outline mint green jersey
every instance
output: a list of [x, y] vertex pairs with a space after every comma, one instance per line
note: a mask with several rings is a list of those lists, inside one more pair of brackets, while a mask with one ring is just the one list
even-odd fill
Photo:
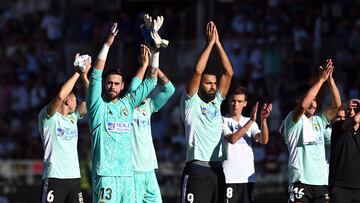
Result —
[[43, 179], [48, 178], [70, 179], [71, 178], [80, 178], [80, 170], [79, 166], [77, 146], [78, 140], [78, 132], [77, 123], [79, 118], [79, 114], [77, 111], [66, 116], [64, 116], [57, 112], [52, 116], [48, 115], [46, 110], [47, 106], [41, 110], [38, 116], [38, 125], [41, 138], [43, 143], [44, 153], [43, 161], [44, 161]]
[[[153, 98], [148, 98], [143, 101], [139, 106], [135, 108], [133, 116], [134, 118], [133, 123], [134, 131], [134, 135], [132, 141], [132, 145], [133, 153], [132, 160], [134, 167], [135, 171], [140, 172], [151, 171], [158, 168], [158, 164], [152, 138], [151, 125], [151, 115], [159, 110], [168, 100], [173, 94], [175, 90], [173, 85], [170, 81], [162, 86], [162, 90]], [[141, 80], [135, 76], [131, 82], [129, 87], [130, 91], [135, 91], [140, 84], [141, 84]]]
[[[329, 139], [326, 132], [326, 127], [329, 123], [323, 113], [317, 114], [310, 119], [303, 115], [297, 123], [294, 123], [292, 119], [292, 111], [287, 116], [284, 122], [284, 139], [289, 151], [289, 158], [288, 162], [289, 172], [289, 183], [300, 182], [305, 184], [314, 185], [328, 185], [328, 173], [325, 150], [325, 142]], [[304, 133], [314, 133], [315, 141], [310, 143], [304, 143]], [[304, 122], [310, 122], [310, 128], [304, 127]]]
[[184, 123], [186, 140], [187, 146], [186, 161], [196, 160], [205, 161], [222, 161], [226, 159], [226, 151], [224, 145], [224, 136], [222, 136], [222, 118], [220, 110], [221, 103], [225, 99], [221, 96], [219, 91], [217, 91], [215, 99], [208, 103], [204, 103], [196, 92], [191, 98], [185, 91], [182, 96], [180, 104], [181, 112], [181, 117]]
[[102, 71], [95, 69], [94, 70], [90, 77], [90, 82], [87, 97], [87, 109], [89, 117], [89, 126], [92, 138], [92, 154], [93, 158], [92, 162], [94, 175], [103, 176], [133, 176], [132, 151], [131, 147], [133, 114], [134, 108], [141, 103], [148, 94], [153, 90], [157, 83], [157, 79], [149, 78], [145, 79], [143, 83], [133, 92], [128, 92], [115, 103], [109, 102], [102, 98]]

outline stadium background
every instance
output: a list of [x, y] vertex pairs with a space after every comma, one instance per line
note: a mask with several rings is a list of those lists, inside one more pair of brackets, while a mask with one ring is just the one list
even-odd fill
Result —
[[[360, 85], [359, 74], [360, 44], [360, 0], [266, 0], [160, 0], [156, 1], [144, 0], [54, 0], [2, 0], [0, 4], [0, 185], [0, 203], [9, 202], [39, 202], [40, 192], [43, 149], [37, 127], [37, 115], [40, 109], [49, 102], [58, 87], [72, 71], [72, 63], [75, 52], [88, 53], [95, 59], [112, 22], [119, 22], [120, 30], [115, 42], [110, 51], [107, 62], [107, 67], [121, 67], [128, 77], [127, 83], [138, 68], [137, 58], [142, 38], [139, 27], [142, 23], [145, 11], [153, 16], [162, 15], [166, 18], [160, 34], [171, 42], [168, 48], [161, 50], [160, 59], [161, 67], [176, 86], [176, 92], [163, 109], [152, 116], [154, 141], [159, 163], [158, 178], [161, 188], [164, 202], [177, 202], [180, 185], [180, 177], [185, 156], [184, 133], [179, 110], [179, 98], [191, 73], [194, 63], [205, 42], [203, 32], [206, 22], [211, 19], [216, 23], [221, 40], [232, 62], [235, 73], [232, 86], [239, 84], [246, 86], [250, 92], [249, 103], [269, 101], [273, 102], [273, 111], [270, 117], [270, 140], [267, 146], [256, 146], [255, 152], [258, 183], [255, 192], [259, 202], [286, 202], [287, 162], [287, 152], [282, 139], [277, 131], [283, 118], [293, 106], [294, 90], [299, 84], [312, 81], [319, 65], [330, 56], [335, 64], [335, 78], [343, 99], [359, 98]], [[82, 175], [82, 186], [86, 198], [90, 198], [90, 140], [86, 118], [79, 123], [79, 141], [78, 146]], [[207, 66], [218, 71], [219, 66], [214, 53]], [[319, 96], [322, 106], [330, 99], [324, 95], [326, 87]], [[225, 114], [227, 110], [226, 103], [223, 108]]]

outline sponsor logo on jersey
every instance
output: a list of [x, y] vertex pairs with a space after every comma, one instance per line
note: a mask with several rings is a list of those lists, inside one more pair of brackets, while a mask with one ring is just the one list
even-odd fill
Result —
[[140, 128], [144, 128], [150, 126], [150, 124], [149, 120], [145, 119], [134, 119], [135, 126], [136, 125], [140, 127]]
[[214, 119], [214, 118], [218, 117], [219, 114], [217, 108], [210, 108], [207, 106], [201, 106], [200, 109], [201, 107], [201, 111], [202, 115], [203, 115], [209, 119]]
[[130, 132], [131, 126], [131, 124], [127, 122], [107, 122], [106, 127], [107, 130], [111, 132]]
[[57, 128], [56, 132], [57, 136], [63, 137], [64, 135], [64, 130], [61, 128]]
[[70, 139], [76, 137], [77, 137], [78, 133], [77, 129], [61, 128], [57, 128], [56, 133], [57, 136], [62, 137], [66, 139]]

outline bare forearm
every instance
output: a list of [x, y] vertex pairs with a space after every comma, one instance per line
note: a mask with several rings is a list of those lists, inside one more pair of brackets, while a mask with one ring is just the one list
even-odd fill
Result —
[[202, 74], [205, 68], [211, 52], [213, 45], [214, 44], [208, 43], [201, 54], [200, 55], [195, 66], [195, 70], [194, 71], [200, 74]]
[[89, 80], [87, 76], [83, 76], [82, 79], [84, 91], [85, 97], [85, 99], [88, 91], [89, 85]]
[[72, 90], [74, 86], [80, 75], [78, 72], [75, 72], [64, 84], [61, 88], [57, 96], [62, 100], [64, 100]]
[[169, 82], [169, 80], [167, 76], [159, 69], [158, 72], [158, 79], [162, 85], [164, 85]]
[[135, 73], [135, 77], [137, 77], [142, 81], [144, 78], [144, 76], [146, 72], [147, 67], [145, 66], [141, 66], [138, 70], [136, 74]]
[[193, 96], [197, 91], [199, 87], [202, 73], [203, 73], [205, 68], [210, 54], [212, 49], [213, 45], [212, 43], [208, 43], [201, 54], [200, 55], [197, 61], [192, 75], [190, 80], [187, 85], [186, 89], [186, 93], [190, 96]]
[[266, 144], [268, 143], [269, 133], [267, 121], [268, 120], [264, 119], [261, 122], [261, 126], [260, 141], [261, 144]]
[[225, 97], [229, 89], [231, 82], [232, 77], [233, 75], [233, 71], [232, 66], [225, 51], [219, 41], [216, 45], [218, 52], [221, 64], [222, 70], [222, 75], [219, 82], [219, 90], [222, 96]]
[[328, 83], [331, 94], [332, 100], [332, 102], [331, 106], [337, 109], [340, 108], [341, 104], [341, 97], [338, 89], [334, 80], [332, 78]]
[[216, 45], [218, 52], [220, 60], [223, 70], [224, 75], [231, 78], [233, 74], [233, 69], [230, 61], [225, 51], [220, 42], [219, 41]]
[[310, 105], [313, 100], [314, 100], [320, 89], [324, 81], [322, 80], [318, 80], [318, 82], [313, 85], [309, 90], [305, 96], [301, 103], [301, 105], [303, 109], [307, 109]]
[[104, 68], [110, 46], [111, 45], [109, 45], [105, 42], [99, 53], [99, 54], [95, 63], [95, 68], [102, 71]]
[[58, 110], [62, 103], [71, 91], [80, 75], [78, 72], [75, 72], [63, 85], [57, 94], [57, 96], [52, 100], [50, 104], [47, 108], [47, 112], [50, 116], [54, 115], [57, 110]]
[[228, 141], [232, 144], [236, 143], [240, 138], [244, 136], [249, 129], [252, 124], [255, 121], [249, 120], [244, 126], [239, 129], [235, 133], [231, 134], [226, 137]]

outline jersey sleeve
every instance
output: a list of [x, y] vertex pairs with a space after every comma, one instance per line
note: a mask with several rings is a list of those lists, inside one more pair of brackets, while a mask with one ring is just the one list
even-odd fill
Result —
[[129, 92], [133, 92], [139, 87], [142, 82], [140, 79], [141, 78], [135, 77], [131, 80], [129, 87]]
[[157, 83], [157, 79], [153, 78], [146, 78], [138, 87], [135, 91], [131, 92], [128, 92], [125, 97], [128, 99], [130, 105], [134, 108], [140, 104], [151, 92], [155, 87]]
[[97, 69], [94, 69], [90, 77], [89, 82], [89, 86], [86, 101], [87, 111], [90, 113], [92, 113], [97, 110], [102, 100], [101, 93], [102, 95], [102, 71]]
[[175, 88], [173, 84], [172, 84], [170, 80], [169, 82], [162, 86], [162, 90], [151, 100], [152, 102], [151, 108], [151, 112], [156, 112], [165, 105], [165, 104], [174, 93], [175, 92]]

